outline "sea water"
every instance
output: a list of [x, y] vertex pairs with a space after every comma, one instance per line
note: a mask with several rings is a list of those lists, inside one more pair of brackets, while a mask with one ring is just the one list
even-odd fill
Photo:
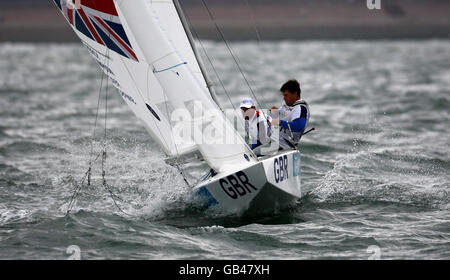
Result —
[[[450, 42], [446, 40], [405, 41], [328, 41], [232, 42], [231, 46], [240, 64], [243, 76], [223, 43], [208, 41], [198, 44], [223, 108], [235, 108], [244, 96], [255, 97], [261, 107], [281, 106], [283, 100], [278, 90], [287, 79], [296, 78], [302, 85], [302, 97], [309, 102], [311, 113], [310, 125], [315, 131], [303, 137], [300, 147], [303, 198], [293, 207], [258, 216], [229, 215], [203, 209], [190, 197], [190, 189], [177, 169], [166, 164], [163, 153], [109, 82], [104, 79], [96, 63], [82, 44], [0, 44], [0, 259], [67, 259], [74, 256], [87, 259], [450, 259]], [[93, 163], [91, 185], [81, 184], [90, 160], [94, 161], [104, 146], [107, 152], [104, 168], [107, 188], [103, 185], [101, 157]], [[191, 184], [208, 170], [205, 164], [191, 164], [188, 179]], [[74, 206], [70, 204], [75, 190], [79, 189]]]

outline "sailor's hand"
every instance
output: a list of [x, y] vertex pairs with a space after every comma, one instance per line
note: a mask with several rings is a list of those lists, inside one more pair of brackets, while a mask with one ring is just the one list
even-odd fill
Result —
[[276, 118], [271, 121], [271, 126], [279, 126], [280, 121], [279, 118]]
[[271, 108], [271, 114], [273, 115], [278, 111], [278, 107], [274, 106]]

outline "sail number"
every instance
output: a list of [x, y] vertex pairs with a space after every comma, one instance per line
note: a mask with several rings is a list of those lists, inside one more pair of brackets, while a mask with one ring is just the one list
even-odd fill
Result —
[[288, 179], [288, 159], [287, 155], [283, 155], [285, 156], [280, 156], [279, 158], [275, 158], [274, 163], [274, 175], [276, 183], [278, 183]]
[[232, 199], [236, 199], [252, 192], [252, 190], [257, 190], [257, 188], [250, 183], [248, 178], [246, 174], [242, 171], [240, 171], [233, 175], [227, 176], [226, 178], [222, 178], [219, 182], [224, 192]]

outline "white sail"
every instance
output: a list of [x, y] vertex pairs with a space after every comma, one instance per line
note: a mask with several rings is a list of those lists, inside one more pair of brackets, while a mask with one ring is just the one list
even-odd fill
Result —
[[[205, 159], [212, 168], [219, 172], [242, 167], [256, 161], [255, 157], [244, 141], [219, 109], [217, 105], [212, 99], [204, 83], [199, 81], [199, 75], [195, 74], [198, 64], [194, 65], [193, 69], [180, 50], [183, 46], [178, 46], [176, 40], [167, 32], [161, 19], [175, 20], [181, 24], [179, 17], [174, 14], [164, 14], [165, 5], [170, 6], [174, 9], [172, 0], [158, 1], [134, 0], [115, 0], [116, 6], [120, 16], [125, 20], [142, 52], [147, 62], [151, 65], [156, 78], [176, 111], [185, 109], [191, 116], [190, 122], [184, 125], [194, 128], [193, 140], [196, 144]], [[213, 136], [206, 134], [205, 130], [213, 128]], [[208, 112], [205, 114], [198, 114], [197, 110]]]
[[[151, 136], [162, 148], [168, 156], [174, 157], [197, 150], [197, 147], [193, 141], [188, 139], [176, 142], [172, 134], [173, 125], [170, 119], [171, 106], [168, 99], [152, 71], [151, 67], [145, 60], [141, 50], [124, 22], [120, 19], [114, 4], [113, 0], [53, 0], [56, 4], [72, 27], [75, 32], [104, 71], [110, 78], [120, 94], [135, 114], [143, 123]], [[195, 64], [195, 58], [190, 58], [191, 63]]]
[[[149, 0], [71, 0], [54, 0], [75, 31], [113, 83], [138, 118], [142, 120], [151, 135], [169, 156], [178, 156], [198, 149], [210, 166], [218, 172], [239, 168], [257, 161], [255, 156], [212, 99], [200, 67], [176, 9], [172, 0], [153, 1]], [[188, 117], [181, 120], [173, 117], [175, 112], [187, 112]], [[185, 135], [180, 142], [180, 128]]]

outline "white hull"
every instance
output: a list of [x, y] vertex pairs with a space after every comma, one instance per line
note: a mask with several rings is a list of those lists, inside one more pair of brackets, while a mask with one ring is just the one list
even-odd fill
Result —
[[[138, 118], [143, 121], [150, 134], [170, 157], [189, 156], [198, 149], [208, 166], [220, 173], [195, 187], [196, 192], [207, 199], [208, 205], [214, 207], [233, 212], [242, 212], [250, 209], [263, 210], [286, 206], [301, 197], [299, 169], [299, 153], [295, 151], [287, 151], [274, 156], [258, 160], [241, 136], [212, 99], [213, 93], [209, 92], [208, 84], [195, 54], [195, 46], [191, 44], [187, 34], [188, 26], [183, 25], [181, 12], [172, 0], [149, 1], [145, 0], [115, 0], [89, 1], [55, 0], [57, 6], [103, 70], [111, 79], [113, 84]], [[186, 135], [186, 139], [180, 139], [179, 131]], [[210, 141], [210, 134], [219, 141]], [[201, 130], [208, 124], [208, 131]], [[227, 140], [227, 144], [221, 144], [223, 140]], [[178, 121], [172, 121], [176, 115]], [[192, 130], [194, 135], [190, 136]]]
[[201, 197], [208, 207], [211, 207], [227, 213], [234, 213], [253, 212], [258, 213], [270, 211], [291, 205], [301, 197], [300, 172], [300, 155], [298, 151], [286, 151], [273, 156], [265, 158], [245, 169], [236, 171], [236, 170], [219, 174], [201, 183], [194, 188], [194, 192]]

